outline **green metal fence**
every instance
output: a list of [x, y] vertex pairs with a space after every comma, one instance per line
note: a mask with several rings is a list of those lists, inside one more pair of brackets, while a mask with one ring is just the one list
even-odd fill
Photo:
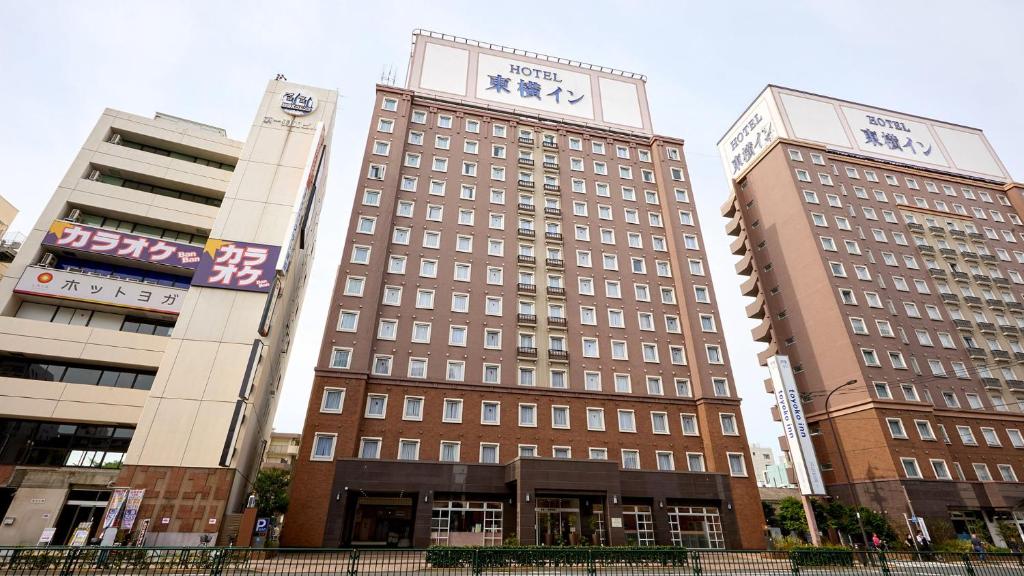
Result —
[[570, 576], [709, 575], [790, 576], [806, 575], [961, 576], [1024, 576], [1024, 559], [1021, 555], [912, 552], [866, 552], [822, 549], [783, 551], [695, 550], [661, 547], [648, 548], [582, 547], [516, 548], [339, 549], [159, 548], [50, 547], [46, 548], [0, 548], [0, 574], [53, 575], [65, 576], [86, 575], [170, 574], [195, 576], [248, 575], [357, 576], [361, 574], [414, 575], [505, 575]]

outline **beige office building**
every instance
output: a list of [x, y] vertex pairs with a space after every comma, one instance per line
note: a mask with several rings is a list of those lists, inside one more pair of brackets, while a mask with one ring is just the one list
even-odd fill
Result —
[[0, 273], [1, 275], [13, 259], [21, 245], [22, 239], [19, 234], [10, 232], [10, 227], [18, 212], [17, 208], [12, 205], [9, 201], [0, 196]]
[[151, 118], [105, 109], [0, 283], [0, 464], [0, 545], [35, 544], [47, 531], [53, 544], [65, 544], [83, 524], [91, 539], [110, 532], [101, 525], [106, 506], [120, 510], [112, 526], [149, 544], [168, 545], [227, 540], [233, 533], [269, 436], [283, 371], [310, 264], [326, 175], [337, 93], [273, 80], [263, 95], [246, 140], [231, 140], [223, 129], [159, 113]]

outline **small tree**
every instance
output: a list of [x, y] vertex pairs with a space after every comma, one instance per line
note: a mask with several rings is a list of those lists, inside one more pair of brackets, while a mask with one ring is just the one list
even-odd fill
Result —
[[290, 481], [290, 472], [282, 469], [266, 469], [259, 472], [253, 485], [253, 490], [256, 496], [257, 513], [261, 516], [275, 517], [286, 512], [289, 504], [288, 488]]
[[802, 502], [798, 499], [794, 497], [786, 497], [779, 501], [775, 515], [779, 522], [781, 528], [790, 533], [804, 534], [808, 532], [808, 527]]

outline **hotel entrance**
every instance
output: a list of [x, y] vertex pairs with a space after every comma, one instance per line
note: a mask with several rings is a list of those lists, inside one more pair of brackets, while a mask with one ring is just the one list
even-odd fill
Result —
[[577, 545], [585, 543], [591, 545], [606, 545], [608, 541], [604, 502], [603, 498], [594, 497], [582, 498], [537, 497], [535, 511], [536, 519], [537, 544], [546, 546]]
[[356, 501], [352, 524], [351, 545], [360, 546], [411, 547], [414, 515], [414, 498], [410, 496], [372, 496], [360, 495]]

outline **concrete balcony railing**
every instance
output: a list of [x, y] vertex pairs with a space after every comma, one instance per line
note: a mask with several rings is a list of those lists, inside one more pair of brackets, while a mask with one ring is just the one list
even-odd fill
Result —
[[763, 294], [758, 294], [754, 301], [745, 307], [745, 311], [748, 317], [754, 319], [762, 319], [766, 316], [765, 307], [765, 299]]
[[730, 252], [735, 255], [740, 256], [744, 255], [748, 251], [746, 231], [742, 231], [735, 240], [730, 243]]
[[720, 208], [720, 214], [726, 218], [732, 218], [738, 209], [738, 204], [735, 192], [730, 192], [730, 193], [727, 199]]
[[741, 285], [741, 294], [745, 296], [756, 297], [760, 290], [758, 275], [754, 273], [745, 281]]
[[754, 268], [754, 256], [753, 252], [747, 252], [735, 266], [735, 270], [738, 275], [749, 276], [752, 272]]
[[740, 213], [736, 213], [731, 220], [727, 223], [725, 228], [727, 235], [734, 236], [738, 236], [742, 228], [742, 216]]
[[764, 318], [760, 324], [751, 331], [751, 333], [755, 341], [762, 342], [768, 342], [772, 340], [772, 334], [770, 318]]

